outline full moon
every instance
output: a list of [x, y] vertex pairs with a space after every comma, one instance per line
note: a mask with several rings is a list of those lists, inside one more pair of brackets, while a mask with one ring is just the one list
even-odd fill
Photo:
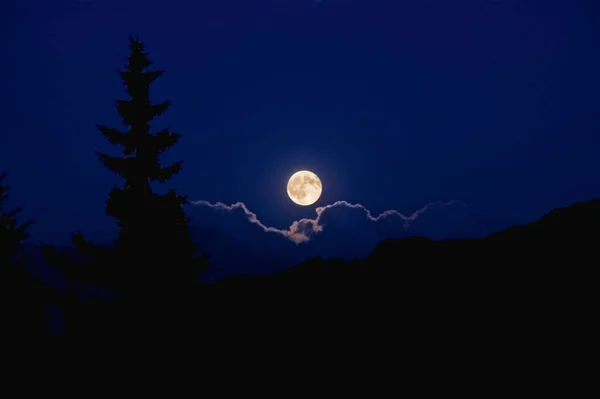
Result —
[[299, 205], [306, 206], [314, 204], [320, 197], [322, 192], [322, 185], [318, 176], [314, 173], [306, 170], [295, 172], [289, 179], [287, 186], [287, 193], [292, 201]]

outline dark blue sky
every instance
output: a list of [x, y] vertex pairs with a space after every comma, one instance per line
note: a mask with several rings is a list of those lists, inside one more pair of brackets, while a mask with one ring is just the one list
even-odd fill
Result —
[[507, 224], [534, 220], [552, 208], [600, 196], [600, 5], [599, 1], [531, 0], [325, 0], [315, 7], [312, 0], [131, 1], [127, 0], [9, 0], [2, 13], [2, 34], [0, 169], [9, 169], [13, 204], [24, 207], [24, 216], [35, 218], [34, 236], [52, 242], [68, 242], [68, 233], [81, 230], [93, 238], [114, 229], [114, 221], [104, 215], [104, 202], [112, 186], [121, 182], [99, 163], [93, 151], [119, 154], [93, 126], [98, 123], [121, 128], [114, 100], [127, 98], [116, 70], [124, 67], [129, 33], [137, 34], [146, 44], [155, 68], [167, 71], [155, 84], [151, 95], [155, 101], [172, 100], [170, 111], [153, 124], [155, 130], [169, 125], [184, 136], [164, 159], [185, 159], [183, 172], [167, 185], [192, 198], [231, 203], [242, 201], [267, 225], [283, 228], [299, 218], [314, 216], [314, 207], [301, 208], [286, 198], [286, 179], [298, 169], [310, 169], [322, 178], [324, 189], [318, 207], [340, 200], [361, 203], [376, 213], [392, 208], [408, 214], [431, 201], [463, 200], [470, 209]]

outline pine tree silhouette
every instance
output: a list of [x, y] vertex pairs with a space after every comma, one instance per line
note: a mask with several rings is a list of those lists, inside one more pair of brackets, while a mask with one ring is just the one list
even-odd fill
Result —
[[4, 265], [23, 266], [25, 261], [25, 257], [17, 255], [22, 242], [30, 236], [26, 231], [34, 222], [30, 220], [20, 225], [19, 226], [15, 218], [17, 214], [21, 212], [21, 208], [17, 208], [9, 212], [4, 210], [4, 203], [9, 197], [8, 193], [10, 186], [2, 184], [7, 175], [7, 171], [0, 175], [0, 262]]
[[16, 219], [16, 215], [21, 212], [21, 208], [17, 208], [11, 211], [5, 211], [4, 204], [9, 197], [8, 192], [11, 187], [2, 183], [7, 175], [7, 171], [0, 175], [0, 279], [2, 295], [9, 300], [2, 302], [2, 310], [1, 314], [3, 325], [3, 334], [14, 334], [18, 336], [44, 333], [44, 301], [45, 287], [42, 281], [29, 273], [25, 267], [26, 256], [19, 253], [23, 241], [29, 237], [27, 230], [34, 222], [30, 220], [19, 225]]
[[130, 99], [117, 101], [117, 111], [128, 130], [124, 131], [97, 124], [98, 129], [109, 142], [122, 148], [123, 156], [112, 156], [97, 152], [100, 161], [110, 170], [126, 180], [123, 188], [113, 187], [106, 204], [106, 213], [118, 221], [120, 232], [112, 250], [100, 247], [86, 240], [81, 233], [73, 234], [73, 241], [83, 255], [91, 259], [94, 271], [127, 291], [166, 289], [191, 283], [208, 264], [206, 257], [196, 255], [197, 248], [192, 240], [183, 206], [188, 200], [171, 189], [165, 194], [154, 193], [151, 183], [167, 181], [181, 170], [181, 161], [163, 167], [159, 160], [160, 155], [179, 141], [180, 134], [172, 132], [167, 128], [154, 134], [150, 133], [150, 122], [156, 117], [164, 113], [170, 105], [169, 100], [155, 105], [150, 100], [150, 85], [164, 72], [148, 70], [150, 63], [144, 45], [139, 39], [130, 36], [130, 55], [127, 60], [126, 69], [119, 72]]

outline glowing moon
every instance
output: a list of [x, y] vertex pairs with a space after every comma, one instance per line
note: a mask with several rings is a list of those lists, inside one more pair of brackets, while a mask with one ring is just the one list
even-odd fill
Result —
[[317, 175], [312, 172], [305, 170], [294, 173], [289, 180], [287, 186], [287, 193], [292, 201], [299, 205], [306, 206], [314, 204], [320, 197], [322, 192], [322, 185], [320, 180]]

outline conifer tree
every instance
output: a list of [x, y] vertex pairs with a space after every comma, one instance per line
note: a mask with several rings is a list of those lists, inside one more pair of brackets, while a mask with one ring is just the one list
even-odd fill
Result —
[[0, 303], [3, 325], [3, 334], [14, 334], [18, 336], [44, 333], [44, 295], [47, 293], [43, 284], [39, 279], [31, 275], [25, 267], [26, 256], [19, 253], [23, 241], [29, 237], [27, 230], [34, 222], [30, 220], [20, 225], [16, 219], [16, 215], [21, 212], [21, 208], [17, 208], [10, 211], [4, 209], [5, 202], [9, 197], [8, 192], [11, 187], [2, 183], [7, 175], [7, 171], [0, 175], [0, 291], [6, 300]]
[[113, 187], [106, 204], [106, 213], [116, 219], [120, 230], [113, 249], [109, 252], [85, 240], [80, 233], [73, 235], [74, 244], [102, 270], [95, 270], [112, 280], [126, 285], [127, 289], [164, 289], [170, 284], [178, 285], [191, 281], [208, 265], [205, 256], [196, 256], [196, 246], [193, 242], [188, 227], [188, 219], [183, 208], [187, 201], [186, 197], [176, 194], [173, 189], [164, 194], [159, 194], [153, 190], [151, 182], [166, 182], [181, 170], [181, 161], [165, 166], [161, 165], [159, 158], [162, 153], [177, 143], [181, 134], [171, 132], [169, 127], [154, 134], [150, 133], [150, 122], [167, 110], [171, 102], [152, 103], [150, 99], [150, 84], [164, 73], [148, 69], [151, 63], [142, 42], [137, 38], [130, 37], [130, 51], [125, 70], [119, 72], [130, 99], [117, 101], [117, 111], [128, 130], [124, 131], [98, 124], [97, 129], [111, 143], [122, 148], [122, 156], [113, 156], [102, 153], [97, 153], [102, 164], [125, 180], [124, 187]]
[[16, 215], [21, 212], [21, 208], [17, 208], [9, 212], [4, 210], [4, 201], [9, 198], [8, 192], [11, 187], [2, 183], [7, 176], [7, 172], [0, 174], [0, 264], [5, 265], [22, 266], [25, 260], [24, 256], [16, 256], [19, 250], [22, 242], [30, 236], [26, 231], [34, 222], [30, 220], [18, 226]]

